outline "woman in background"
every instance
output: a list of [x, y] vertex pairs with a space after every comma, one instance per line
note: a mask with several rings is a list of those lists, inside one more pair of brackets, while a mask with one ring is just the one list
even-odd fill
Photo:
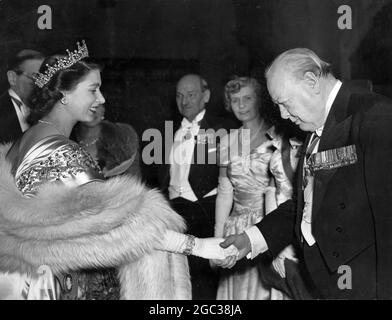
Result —
[[139, 142], [137, 133], [130, 124], [120, 123], [115, 123], [105, 120], [105, 105], [101, 104], [97, 108], [92, 121], [84, 122], [80, 122], [75, 126], [71, 136], [98, 162], [103, 174], [106, 178], [122, 174], [128, 174], [137, 177], [141, 177], [139, 153]]
[[[292, 193], [291, 183], [284, 171], [281, 154], [283, 139], [276, 131], [262, 103], [262, 87], [254, 78], [240, 77], [230, 81], [226, 84], [224, 93], [226, 106], [242, 123], [242, 127], [232, 132], [222, 139], [219, 150], [219, 161], [220, 171], [216, 211], [215, 236], [224, 237], [234, 234], [241, 233], [258, 222], [278, 205], [291, 197]], [[259, 258], [254, 260], [240, 261], [231, 269], [222, 270], [217, 296], [218, 300], [229, 300], [236, 299], [251, 300], [284, 299], [285, 295], [279, 291], [271, 288], [268, 284], [263, 281], [262, 270], [259, 266], [262, 262]], [[295, 260], [292, 248], [286, 248], [280, 257], [287, 257]], [[281, 260], [275, 260], [274, 266], [281, 276], [284, 276]], [[297, 150], [297, 145], [292, 150]]]

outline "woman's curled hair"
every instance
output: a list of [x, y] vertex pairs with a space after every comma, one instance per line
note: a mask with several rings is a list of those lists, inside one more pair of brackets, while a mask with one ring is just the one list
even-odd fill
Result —
[[[77, 62], [70, 67], [56, 72], [52, 77], [48, 83], [41, 88], [35, 86], [29, 101], [30, 113], [26, 121], [31, 125], [34, 125], [41, 119], [51, 112], [54, 106], [63, 96], [63, 91], [69, 91], [74, 89], [84, 78], [91, 70], [102, 70], [102, 66], [90, 58], [86, 58]], [[39, 72], [44, 73], [47, 69], [47, 65], [54, 65], [58, 59], [64, 57], [60, 55], [54, 55], [45, 59], [41, 66]]]

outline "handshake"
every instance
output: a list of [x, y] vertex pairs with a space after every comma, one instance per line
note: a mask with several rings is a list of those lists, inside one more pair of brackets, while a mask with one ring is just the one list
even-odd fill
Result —
[[211, 266], [218, 266], [224, 268], [232, 268], [236, 264], [237, 260], [241, 259], [248, 254], [251, 250], [251, 245], [248, 236], [244, 233], [236, 235], [231, 235], [225, 239], [221, 238], [211, 238], [197, 239], [197, 242], [193, 251], [194, 255], [207, 259], [210, 259]]
[[[218, 238], [211, 238], [197, 239], [199, 244], [195, 246], [194, 255], [210, 260], [210, 265], [213, 267], [232, 268], [236, 263], [239, 260], [246, 256], [252, 250], [250, 241], [245, 232], [237, 235], [229, 235], [226, 239]], [[286, 274], [284, 262], [287, 259], [297, 262], [298, 261], [291, 245], [282, 250], [280, 253], [272, 262], [273, 269], [279, 274], [281, 278], [285, 278]]]

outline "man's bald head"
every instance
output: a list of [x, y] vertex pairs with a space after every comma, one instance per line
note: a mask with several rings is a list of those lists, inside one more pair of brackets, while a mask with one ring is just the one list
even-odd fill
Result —
[[325, 123], [326, 117], [326, 102], [330, 91], [336, 81], [331, 72], [331, 68], [330, 64], [322, 60], [311, 50], [304, 48], [297, 48], [285, 52], [278, 56], [266, 70], [265, 74], [269, 93], [272, 99], [279, 107], [282, 118], [289, 119], [300, 127], [303, 131], [314, 131], [319, 128]]
[[305, 48], [296, 48], [284, 52], [278, 56], [266, 70], [265, 75], [267, 80], [269, 79], [277, 73], [281, 74], [283, 73], [287, 76], [289, 76], [297, 80], [302, 80], [307, 72], [311, 72], [319, 77], [325, 77], [332, 75], [331, 70], [331, 65], [328, 63], [320, 59], [312, 50]]

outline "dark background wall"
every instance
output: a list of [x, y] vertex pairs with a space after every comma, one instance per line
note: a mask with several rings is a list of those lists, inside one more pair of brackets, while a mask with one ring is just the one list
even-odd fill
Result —
[[[178, 117], [174, 101], [176, 80], [184, 74], [190, 72], [200, 72], [208, 81], [212, 90], [212, 100], [208, 106], [214, 113], [227, 116], [222, 105], [222, 90], [224, 85], [233, 74], [254, 76], [262, 80], [265, 66], [279, 53], [289, 48], [302, 46], [312, 48], [324, 59], [333, 63], [335, 73], [343, 79], [371, 80], [376, 90], [392, 96], [392, 42], [391, 38], [392, 0], [156, 0], [1, 0], [0, 6], [0, 87], [3, 91], [7, 86], [5, 75], [7, 58], [17, 50], [28, 47], [36, 48], [50, 54], [72, 48], [77, 40], [85, 39], [91, 55], [101, 59], [106, 65], [103, 75], [103, 88], [107, 101], [107, 115], [110, 120], [131, 123], [141, 135], [144, 130], [151, 127], [161, 128], [164, 121]], [[339, 5], [347, 4], [352, 8], [353, 21], [351, 30], [340, 30], [337, 25]], [[38, 16], [37, 10], [40, 5], [50, 5], [53, 17], [51, 30], [40, 30], [37, 25]]]

